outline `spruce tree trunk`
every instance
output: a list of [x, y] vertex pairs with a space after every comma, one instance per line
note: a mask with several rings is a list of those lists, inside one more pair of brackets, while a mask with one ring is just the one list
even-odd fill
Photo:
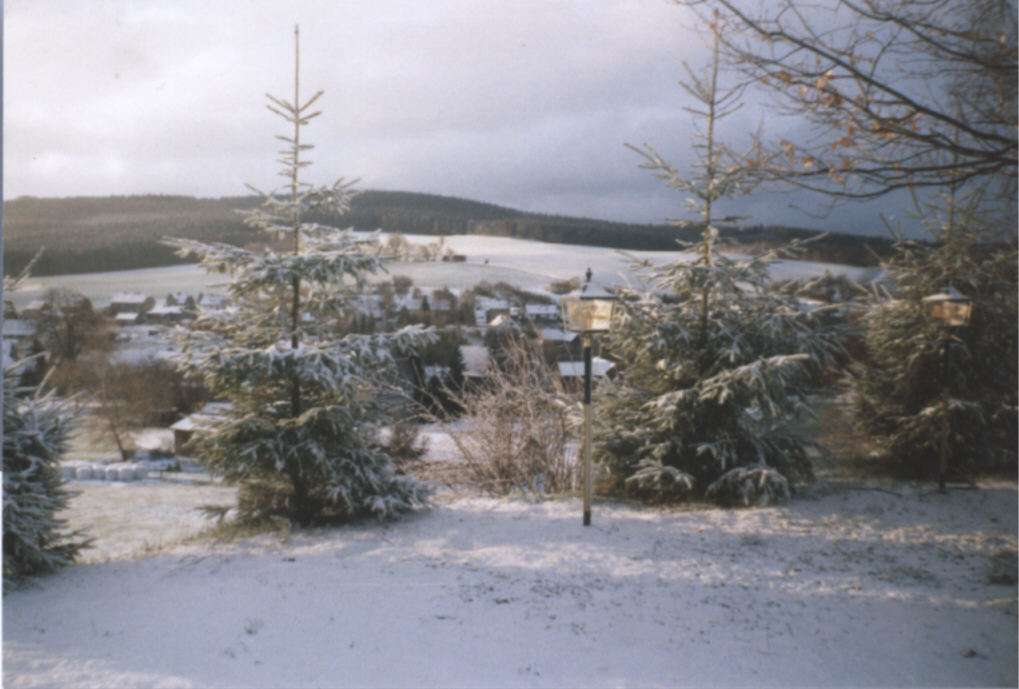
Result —
[[[293, 519], [302, 526], [308, 526], [314, 513], [309, 498], [308, 488], [299, 459], [291, 459], [286, 466], [293, 488], [291, 509]], [[294, 125], [293, 162], [291, 180], [291, 195], [293, 250], [295, 256], [300, 253], [300, 216], [298, 206], [298, 177], [300, 166], [300, 128], [299, 119], [295, 119]], [[291, 347], [295, 350], [299, 347], [300, 301], [301, 280], [296, 276], [292, 280], [291, 327]], [[295, 419], [299, 418], [303, 411], [302, 406], [300, 380], [295, 374], [291, 391], [291, 416]], [[299, 87], [299, 28], [295, 25], [295, 63], [294, 102], [295, 108], [300, 104]]]

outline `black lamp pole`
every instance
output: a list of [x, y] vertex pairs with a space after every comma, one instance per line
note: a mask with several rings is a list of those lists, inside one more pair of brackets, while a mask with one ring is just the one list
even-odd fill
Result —
[[592, 446], [591, 423], [592, 387], [592, 339], [591, 335], [584, 335], [583, 340], [584, 384], [584, 397], [583, 401], [584, 415], [584, 457], [583, 480], [584, 484], [583, 503], [583, 526], [589, 526], [591, 522], [592, 476]]
[[942, 359], [942, 398], [941, 402], [943, 423], [941, 428], [940, 451], [938, 470], [938, 493], [946, 493], [946, 477], [948, 465], [951, 420], [949, 414], [950, 387], [951, 383], [950, 370], [950, 337], [949, 328], [946, 324], [942, 329], [942, 344], [943, 348]]

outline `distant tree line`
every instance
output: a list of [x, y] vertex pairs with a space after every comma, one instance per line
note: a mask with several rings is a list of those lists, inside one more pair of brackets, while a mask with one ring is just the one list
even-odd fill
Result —
[[[43, 245], [47, 250], [32, 270], [35, 276], [118, 270], [171, 265], [186, 262], [158, 240], [167, 236], [226, 243], [244, 246], [258, 240], [236, 211], [255, 207], [256, 197], [233, 197], [210, 199], [164, 195], [54, 198], [22, 197], [3, 203], [4, 231], [3, 272], [16, 275]], [[676, 250], [678, 241], [696, 241], [703, 228], [694, 224], [681, 228], [668, 225], [645, 225], [528, 213], [485, 203], [435, 195], [404, 192], [367, 191], [356, 196], [344, 217], [312, 216], [309, 220], [349, 227], [431, 235], [480, 234], [568, 244], [582, 244], [634, 250]], [[864, 266], [873, 265], [891, 253], [892, 238], [867, 237], [845, 234], [828, 234], [808, 246], [804, 259]], [[816, 230], [759, 225], [746, 228], [721, 228], [722, 241], [731, 244], [745, 244], [749, 248], [767, 248], [819, 234]]]

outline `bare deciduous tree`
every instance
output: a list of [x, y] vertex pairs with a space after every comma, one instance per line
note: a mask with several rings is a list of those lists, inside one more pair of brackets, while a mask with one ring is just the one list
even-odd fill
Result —
[[[817, 4], [794, 0], [772, 0], [762, 3], [739, 0], [676, 0], [699, 10], [720, 10], [722, 49], [727, 61], [751, 81], [765, 85], [775, 97], [780, 112], [805, 118], [809, 126], [797, 140], [760, 141], [759, 170], [763, 176], [842, 198], [874, 198], [902, 188], [943, 187], [993, 179], [1014, 205], [1017, 161], [1017, 25], [1016, 0], [828, 0]], [[703, 19], [710, 24], [710, 13], [705, 11]]]
[[38, 323], [39, 335], [44, 347], [48, 350], [54, 362], [58, 364], [73, 362], [86, 351], [108, 351], [112, 347], [111, 325], [108, 319], [93, 309], [92, 302], [79, 292], [65, 288], [52, 288], [46, 292], [43, 299], [45, 305]]

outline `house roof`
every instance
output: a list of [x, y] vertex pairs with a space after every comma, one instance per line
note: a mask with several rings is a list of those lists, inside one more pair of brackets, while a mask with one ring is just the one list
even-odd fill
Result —
[[31, 336], [36, 333], [36, 329], [33, 324], [21, 319], [4, 319], [2, 322], [2, 332], [3, 338], [18, 338]]
[[556, 317], [560, 315], [560, 310], [558, 306], [553, 304], [532, 304], [530, 303], [525, 305], [525, 314], [531, 317], [539, 316], [544, 317]]
[[144, 304], [149, 298], [148, 296], [140, 293], [130, 292], [122, 292], [111, 296], [111, 303], [134, 304]]
[[221, 308], [227, 305], [227, 300], [225, 296], [217, 294], [201, 294], [196, 303], [205, 308]]
[[[561, 376], [565, 378], [568, 377], [583, 377], [584, 373], [584, 361], [562, 361], [557, 364]], [[594, 357], [592, 360], [592, 377], [602, 377], [615, 367], [613, 363], [600, 357]]]
[[510, 306], [509, 302], [503, 299], [498, 299], [482, 296], [476, 297], [476, 304], [477, 308], [482, 308], [488, 310], [505, 309], [509, 310]]
[[543, 339], [551, 341], [572, 342], [580, 335], [578, 333], [555, 328], [542, 328], [540, 332]]
[[211, 402], [204, 405], [200, 411], [192, 414], [178, 421], [170, 426], [170, 429], [176, 431], [193, 431], [206, 430], [212, 427], [218, 417], [231, 406], [229, 402]]
[[426, 382], [434, 378], [442, 380], [449, 375], [451, 369], [449, 366], [433, 365], [425, 365], [423, 368], [423, 377]]
[[178, 306], [157, 305], [148, 312], [149, 315], [157, 316], [164, 315], [181, 315], [183, 311], [182, 307]]
[[487, 325], [492, 328], [507, 327], [515, 327], [516, 324], [509, 314], [497, 314]]

